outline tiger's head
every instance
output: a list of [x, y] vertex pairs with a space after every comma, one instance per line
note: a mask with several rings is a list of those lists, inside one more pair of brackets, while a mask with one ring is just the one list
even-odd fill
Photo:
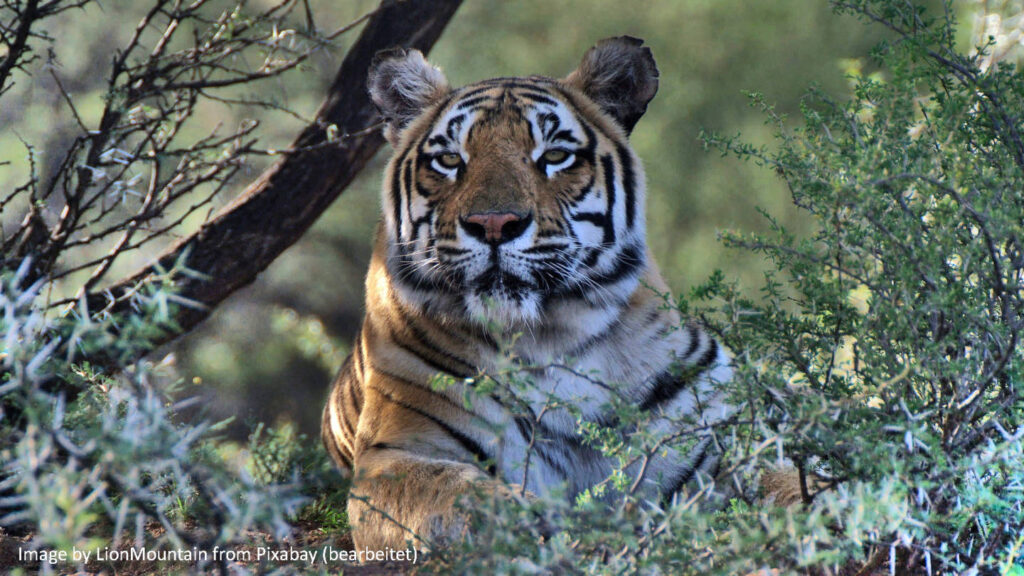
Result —
[[386, 170], [383, 199], [388, 272], [404, 297], [438, 312], [526, 327], [541, 320], [554, 303], [573, 299], [594, 306], [622, 306], [637, 287], [646, 264], [643, 171], [626, 138], [657, 91], [659, 74], [650, 50], [638, 38], [620, 37], [601, 41], [585, 54], [579, 67], [565, 78], [529, 77], [486, 80], [457, 89], [450, 88], [442, 72], [428, 63], [419, 51], [399, 49], [379, 53], [370, 69], [369, 92], [386, 123], [385, 134], [395, 151]]

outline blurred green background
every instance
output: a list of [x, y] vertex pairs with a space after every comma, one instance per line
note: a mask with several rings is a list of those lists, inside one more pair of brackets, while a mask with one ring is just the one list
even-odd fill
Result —
[[[430, 56], [456, 86], [487, 77], [538, 74], [561, 76], [572, 70], [585, 50], [600, 38], [624, 34], [643, 37], [652, 48], [661, 73], [660, 91], [632, 135], [633, 144], [647, 166], [649, 242], [673, 290], [683, 292], [719, 268], [754, 292], [764, 265], [751, 255], [725, 251], [715, 236], [722, 229], [764, 230], [757, 208], [763, 207], [796, 232], [805, 229], [784, 187], [770, 171], [702, 150], [700, 129], [731, 135], [742, 133], [747, 142], [770, 145], [772, 135], [761, 114], [749, 106], [743, 90], [758, 90], [784, 114], [797, 115], [801, 94], [814, 82], [838, 97], [849, 89], [846, 75], [880, 38], [879, 30], [833, 14], [824, 0], [661, 0], [635, 1], [466, 0]], [[217, 419], [234, 417], [231, 434], [244, 435], [249, 422], [295, 423], [300, 431], [315, 434], [325, 393], [359, 325], [363, 311], [362, 284], [379, 210], [380, 172], [389, 150], [385, 148], [306, 236], [282, 256], [251, 286], [233, 295], [204, 325], [154, 357], [158, 360], [172, 353], [187, 394], [201, 396], [202, 413]], [[127, 38], [148, 2], [107, 2], [55, 19], [47, 30], [57, 41], [49, 64], [70, 92], [87, 122], [96, 120], [112, 51]], [[13, 162], [0, 170], [0, 189], [10, 189], [27, 171], [25, 141], [35, 146], [44, 175], [66, 146], [75, 125], [48, 72], [24, 78], [0, 108], [0, 159]], [[356, 31], [342, 36], [333, 49], [322, 51], [304, 68], [257, 87], [306, 118], [311, 117]], [[233, 126], [249, 117], [259, 118], [262, 143], [269, 148], [287, 146], [304, 122], [289, 115], [237, 107], [207, 106], [201, 110], [199, 124]], [[309, 1], [317, 26], [324, 31], [334, 30], [377, 5], [373, 0]], [[232, 190], [217, 200], [223, 206], [268, 164], [257, 157]], [[150, 252], [119, 262], [117, 269], [126, 273], [144, 264]], [[12, 207], [0, 220], [8, 227], [19, 219]], [[190, 221], [181, 234], [200, 224]]]

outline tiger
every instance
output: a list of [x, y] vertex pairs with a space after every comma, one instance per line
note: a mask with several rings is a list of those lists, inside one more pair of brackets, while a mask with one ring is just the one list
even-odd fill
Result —
[[[322, 419], [322, 441], [334, 462], [351, 477], [348, 511], [354, 542], [359, 549], [405, 548], [407, 542], [440, 543], [459, 537], [466, 524], [458, 505], [462, 497], [480, 488], [499, 494], [547, 495], [557, 488], [572, 498], [606, 479], [615, 464], [582, 439], [578, 420], [608, 424], [611, 389], [589, 375], [617, 384], [618, 393], [651, 415], [652, 426], [667, 428], [684, 416], [697, 416], [704, 424], [723, 420], [732, 410], [720, 385], [731, 377], [730, 354], [700, 323], [686, 320], [662, 296], [669, 291], [646, 244], [645, 170], [627, 138], [657, 92], [660, 75], [651, 51], [641, 39], [623, 36], [602, 40], [585, 53], [578, 67], [566, 77], [500, 77], [452, 89], [443, 73], [415, 49], [395, 48], [378, 53], [369, 67], [368, 91], [382, 118], [384, 135], [394, 151], [385, 169], [381, 201], [383, 209], [366, 278], [365, 317], [351, 352], [332, 386]], [[640, 480], [645, 493], [671, 497], [699, 477], [714, 477], [723, 452], [712, 434], [702, 434], [686, 453], [669, 450], [646, 463]], [[511, 354], [520, 366], [533, 367], [524, 412], [493, 394], [472, 395], [476, 375], [494, 373]], [[552, 396], [574, 404], [576, 415], [563, 408], [542, 411]], [[438, 374], [450, 377], [448, 386], [435, 386]], [[509, 352], [500, 336], [515, 335]]]

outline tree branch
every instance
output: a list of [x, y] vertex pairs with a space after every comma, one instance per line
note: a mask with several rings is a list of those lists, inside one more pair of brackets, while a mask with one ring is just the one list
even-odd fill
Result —
[[[174, 320], [181, 331], [167, 335], [156, 347], [191, 329], [210, 314], [210, 310], [238, 289], [248, 284], [306, 231], [351, 182], [384, 142], [379, 130], [365, 131], [377, 121], [377, 114], [366, 91], [365, 82], [371, 60], [377, 51], [393, 46], [414, 47], [426, 53], [433, 46], [462, 0], [422, 0], [399, 2], [384, 0], [348, 53], [313, 123], [303, 130], [292, 146], [293, 152], [268, 169], [235, 200], [192, 235], [172, 246], [153, 264], [103, 290], [89, 293], [86, 298], [89, 311], [127, 312], [134, 289], [161, 271], [170, 269], [187, 254], [186, 266], [202, 274], [177, 276], [175, 283], [178, 295], [205, 307], [180, 307]], [[328, 142], [328, 131], [349, 136], [332, 143]]]
[[13, 38], [7, 46], [7, 54], [0, 61], [0, 95], [7, 90], [7, 81], [11, 74], [23, 63], [22, 59], [29, 49], [28, 41], [30, 37], [32, 27], [40, 18], [38, 7], [38, 0], [29, 0], [22, 10], [16, 14], [16, 28]]

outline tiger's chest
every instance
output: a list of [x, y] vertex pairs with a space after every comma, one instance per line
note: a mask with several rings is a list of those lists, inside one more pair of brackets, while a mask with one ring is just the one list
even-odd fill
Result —
[[[686, 348], [685, 334], [669, 328], [672, 318], [660, 319], [649, 313], [645, 319], [617, 318], [602, 330], [588, 337], [574, 339], [575, 345], [567, 348], [559, 340], [528, 335], [521, 336], [516, 346], [518, 370], [508, 372], [503, 384], [515, 400], [509, 407], [500, 436], [499, 468], [506, 481], [524, 485], [536, 494], [555, 486], [566, 485], [571, 497], [608, 477], [615, 463], [584, 431], [604, 428], [620, 434], [629, 430], [619, 424], [615, 406], [641, 404], [658, 376], [671, 370], [679, 349]], [[682, 404], [663, 413], [668, 416], [688, 408]], [[671, 467], [673, 463], [662, 458], [655, 467]]]

